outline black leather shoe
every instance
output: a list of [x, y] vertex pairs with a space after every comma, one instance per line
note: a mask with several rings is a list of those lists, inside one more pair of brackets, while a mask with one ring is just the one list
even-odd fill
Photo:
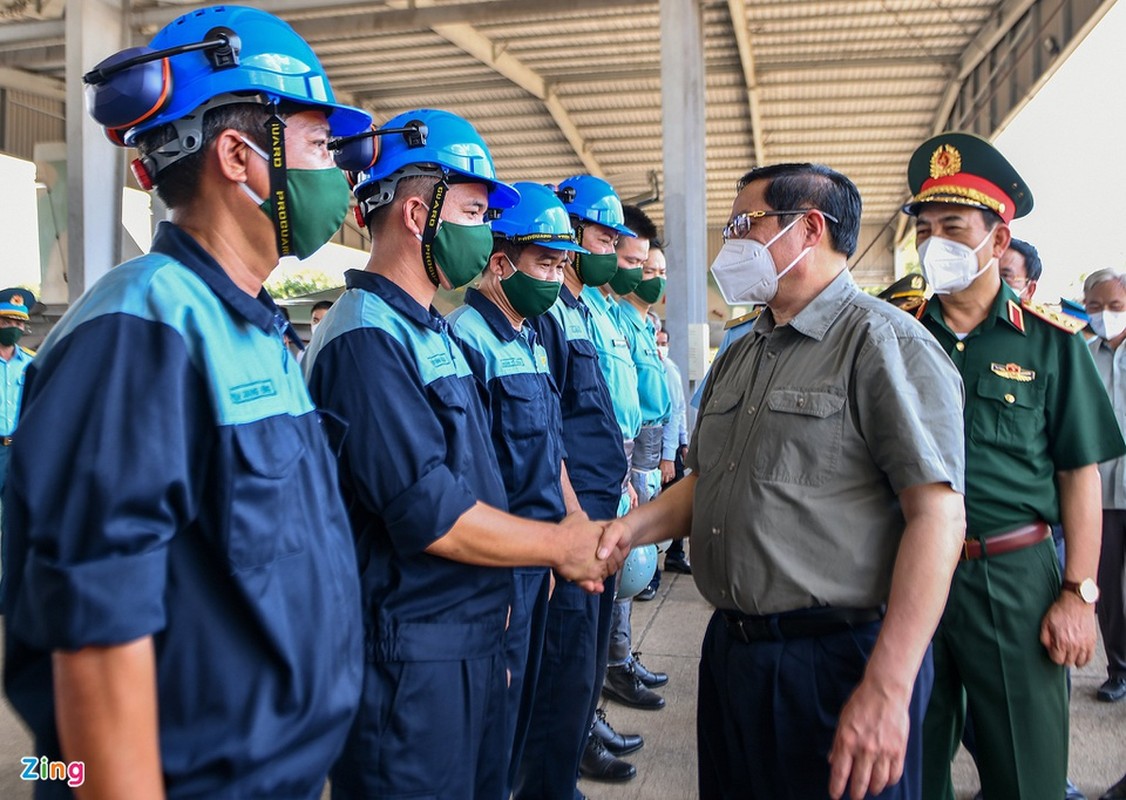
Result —
[[1126, 697], [1126, 678], [1122, 677], [1113, 677], [1106, 680], [1099, 688], [1096, 695], [1098, 700], [1110, 703], [1117, 702]]
[[659, 586], [651, 582], [632, 599], [644, 602], [651, 601], [656, 596]]
[[606, 718], [606, 712], [599, 707], [596, 711], [596, 717], [592, 729], [592, 734], [601, 740], [609, 752], [616, 756], [622, 756], [639, 750], [645, 744], [642, 736], [638, 734], [622, 734], [615, 731]]
[[1107, 792], [1100, 796], [1099, 800], [1126, 800], [1126, 774], [1119, 781], [1110, 788]]
[[636, 768], [631, 764], [615, 757], [609, 752], [601, 739], [593, 735], [589, 735], [580, 762], [579, 770], [581, 777], [591, 780], [607, 782], [627, 782], [636, 776]]
[[692, 571], [690, 563], [683, 557], [666, 556], [663, 569], [668, 572], [678, 573], [682, 574], [691, 575]]
[[609, 666], [602, 688], [602, 694], [611, 699], [628, 706], [645, 710], [657, 710], [665, 707], [665, 701], [662, 697], [645, 686], [635, 671], [633, 662], [628, 662], [623, 665]]
[[642, 664], [640, 660], [640, 652], [634, 652], [632, 661], [635, 672], [645, 686], [651, 689], [659, 687], [668, 683], [669, 677], [667, 673], [651, 671]]

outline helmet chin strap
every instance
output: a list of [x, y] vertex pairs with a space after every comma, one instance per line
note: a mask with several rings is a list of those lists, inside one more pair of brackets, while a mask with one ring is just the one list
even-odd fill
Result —
[[271, 115], [265, 124], [269, 149], [268, 165], [272, 215], [279, 257], [293, 255], [293, 243], [288, 202], [285, 136], [285, 123], [281, 118], [276, 104], [271, 104]]
[[423, 264], [430, 282], [436, 287], [440, 287], [440, 276], [433, 252], [433, 243], [435, 239], [440, 221], [440, 214], [449, 185], [447, 177], [444, 173], [435, 185], [432, 200], [428, 210], [425, 225], [420, 238]]
[[[573, 256], [572, 264], [576, 274], [581, 282], [582, 281], [581, 260], [581, 254], [576, 252]], [[580, 221], [574, 228], [575, 241], [581, 248], [583, 239], [584, 225]]]

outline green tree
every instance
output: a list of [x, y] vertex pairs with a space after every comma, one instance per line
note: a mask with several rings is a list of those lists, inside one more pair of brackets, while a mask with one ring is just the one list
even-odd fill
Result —
[[267, 281], [264, 286], [273, 298], [280, 299], [298, 297], [332, 288], [337, 285], [330, 277], [322, 272], [311, 270], [302, 270]]

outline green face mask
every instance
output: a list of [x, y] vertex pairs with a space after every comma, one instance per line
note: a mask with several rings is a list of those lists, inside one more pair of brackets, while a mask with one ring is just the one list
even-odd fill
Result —
[[9, 347], [15, 345], [23, 336], [24, 332], [21, 328], [15, 327], [0, 328], [0, 346]]
[[623, 296], [632, 292], [641, 281], [643, 269], [638, 267], [636, 268], [619, 268], [609, 282], [612, 289], [616, 294]]
[[633, 292], [644, 302], [650, 305], [657, 303], [663, 296], [665, 291], [666, 279], [662, 277], [655, 277], [639, 282]]
[[601, 255], [591, 253], [587, 254], [580, 254], [576, 253], [574, 257], [574, 264], [576, 272], [583, 284], [594, 287], [602, 286], [612, 279], [617, 270], [617, 257], [616, 253]]
[[517, 269], [513, 263], [509, 260], [514, 272], [506, 278], [501, 279], [500, 286], [504, 294], [516, 312], [526, 318], [539, 316], [548, 310], [555, 302], [562, 286], [561, 282], [537, 279]]
[[[493, 238], [491, 229], [487, 224], [465, 225], [442, 220], [439, 225], [432, 244], [432, 256], [438, 267], [443, 272], [453, 288], [458, 288], [467, 284], [480, 274], [485, 267], [492, 252]], [[426, 244], [423, 248], [424, 265], [427, 259]]]
[[[283, 210], [281, 240], [284, 246], [288, 241], [290, 254], [300, 259], [308, 258], [334, 236], [343, 222], [350, 206], [351, 193], [344, 174], [340, 169], [333, 167], [322, 169], [286, 169], [286, 202], [288, 207]], [[266, 215], [273, 220], [273, 198], [262, 200], [244, 183], [239, 183], [242, 190], [255, 201]], [[243, 138], [249, 148], [270, 163], [268, 155], [256, 145]]]

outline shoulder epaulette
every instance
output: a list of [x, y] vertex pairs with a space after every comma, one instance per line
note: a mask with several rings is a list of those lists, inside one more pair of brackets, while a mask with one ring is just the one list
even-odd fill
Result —
[[757, 306], [749, 312], [745, 314], [727, 321], [724, 326], [724, 331], [742, 324], [753, 321], [760, 316], [764, 307], [762, 306]]
[[1062, 312], [1053, 311], [1045, 306], [1027, 301], [1023, 301], [1021, 307], [1030, 314], [1057, 328], [1073, 335], [1087, 326], [1085, 322]]
[[20, 349], [29, 356], [35, 357], [36, 351], [30, 349], [22, 346], [20, 346]]

